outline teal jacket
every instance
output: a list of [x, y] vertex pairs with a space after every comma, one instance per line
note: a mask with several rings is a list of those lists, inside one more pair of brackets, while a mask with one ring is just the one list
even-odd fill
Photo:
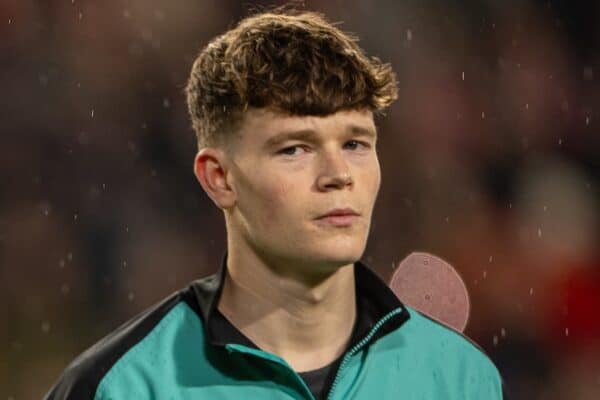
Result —
[[[221, 267], [216, 274], [197, 281], [126, 323], [82, 354], [71, 364], [46, 396], [46, 400], [108, 400], [243, 399], [315, 399], [306, 384], [285, 360], [272, 353], [266, 352], [235, 336], [217, 335], [215, 310], [221, 292], [227, 257], [225, 253]], [[344, 399], [463, 400], [494, 400], [503, 398], [502, 380], [495, 366], [481, 350], [463, 335], [402, 304], [384, 282], [364, 264], [356, 262], [354, 266], [356, 282], [357, 310], [364, 329], [355, 335], [326, 388], [327, 399], [338, 400]]]

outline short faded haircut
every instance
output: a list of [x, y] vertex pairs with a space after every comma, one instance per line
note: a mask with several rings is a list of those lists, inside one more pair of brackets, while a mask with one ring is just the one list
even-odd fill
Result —
[[236, 27], [215, 38], [203, 49], [195, 60], [185, 90], [189, 112], [199, 148], [225, 145], [237, 131], [245, 110], [249, 108], [267, 108], [290, 115], [302, 116], [306, 115], [325, 116], [341, 110], [369, 109], [377, 116], [397, 98], [396, 77], [389, 64], [384, 64], [376, 57], [367, 57], [357, 43], [359, 39], [342, 31], [325, 19], [323, 15], [315, 12], [288, 10], [263, 12], [243, 19]]

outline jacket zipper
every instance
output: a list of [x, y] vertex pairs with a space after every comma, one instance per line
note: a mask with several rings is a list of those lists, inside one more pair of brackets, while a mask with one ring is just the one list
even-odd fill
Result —
[[275, 354], [271, 353], [258, 349], [250, 348], [244, 345], [236, 344], [226, 344], [225, 347], [228, 352], [238, 351], [239, 352], [252, 355], [281, 365], [285, 367], [287, 372], [291, 372], [294, 377], [300, 384], [308, 395], [310, 399], [315, 400], [315, 399], [310, 390], [304, 381], [285, 360]]
[[365, 337], [347, 352], [342, 361], [339, 368], [333, 383], [329, 391], [327, 398], [329, 400], [337, 385], [343, 369], [349, 361], [352, 356], [368, 343], [373, 336], [381, 327], [385, 323], [396, 315], [403, 312], [403, 308], [397, 308], [384, 316], [377, 322]]

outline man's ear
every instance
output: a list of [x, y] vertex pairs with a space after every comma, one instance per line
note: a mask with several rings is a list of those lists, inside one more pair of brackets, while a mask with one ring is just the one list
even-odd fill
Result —
[[236, 196], [234, 191], [227, 182], [227, 175], [228, 171], [225, 167], [224, 158], [224, 154], [217, 149], [208, 147], [200, 150], [195, 156], [193, 170], [199, 182], [207, 194], [220, 209], [226, 209], [231, 207], [235, 204]]

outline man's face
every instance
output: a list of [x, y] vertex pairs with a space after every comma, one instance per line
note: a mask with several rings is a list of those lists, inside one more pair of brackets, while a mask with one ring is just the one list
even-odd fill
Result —
[[[367, 110], [355, 111], [341, 111], [326, 117], [304, 116], [288, 116], [264, 109], [251, 109], [245, 114], [236, 148], [228, 160], [231, 187], [235, 194], [235, 205], [225, 211], [229, 236], [243, 241], [256, 250], [261, 257], [293, 269], [301, 268], [304, 274], [309, 273], [306, 268], [314, 268], [317, 276], [354, 262], [362, 256], [366, 245], [373, 208], [380, 186], [380, 168], [376, 151], [376, 130], [371, 112]], [[347, 222], [318, 219], [332, 210], [351, 208], [360, 215]]]

